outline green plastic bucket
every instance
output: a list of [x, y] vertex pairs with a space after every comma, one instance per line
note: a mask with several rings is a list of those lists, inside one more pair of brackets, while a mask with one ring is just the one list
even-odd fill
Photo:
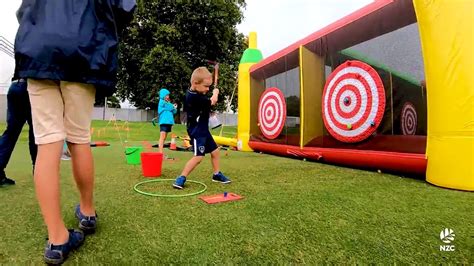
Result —
[[141, 162], [140, 154], [143, 150], [143, 147], [127, 147], [125, 151], [126, 158], [127, 164], [136, 165], [140, 164]]

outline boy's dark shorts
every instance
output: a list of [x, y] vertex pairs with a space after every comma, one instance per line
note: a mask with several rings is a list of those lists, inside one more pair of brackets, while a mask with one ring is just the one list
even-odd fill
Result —
[[171, 124], [160, 124], [160, 132], [167, 132], [167, 133], [171, 132], [172, 126]]
[[209, 132], [209, 134], [202, 136], [191, 137], [191, 145], [193, 146], [194, 156], [205, 156], [206, 153], [210, 153], [217, 149], [218, 147], [213, 138], [211, 134]]

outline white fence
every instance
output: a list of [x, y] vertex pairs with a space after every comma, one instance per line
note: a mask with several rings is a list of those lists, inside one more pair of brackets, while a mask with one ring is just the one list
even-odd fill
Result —
[[6, 122], [7, 114], [7, 95], [5, 94], [0, 94], [0, 122]]
[[116, 120], [129, 121], [137, 122], [142, 121], [151, 121], [156, 115], [156, 110], [142, 110], [138, 109], [118, 108], [114, 108], [94, 107], [92, 119], [95, 120], [109, 120], [114, 117]]
[[[139, 122], [150, 121], [157, 116], [157, 111], [155, 110], [127, 109], [129, 108], [112, 108], [94, 107], [93, 116], [93, 120], [109, 120], [115, 117], [116, 120], [128, 121]], [[222, 113], [218, 113], [217, 115], [220, 122], [225, 125], [230, 126], [237, 126], [237, 114]], [[184, 122], [184, 118], [178, 119]]]
[[219, 120], [223, 125], [230, 126], [237, 126], [238, 121], [238, 117], [236, 113], [231, 113], [233, 114], [227, 113], [218, 113], [217, 116]]

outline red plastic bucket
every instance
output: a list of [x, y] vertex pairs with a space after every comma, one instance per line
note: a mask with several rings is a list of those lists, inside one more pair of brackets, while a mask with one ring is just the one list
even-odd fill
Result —
[[157, 177], [161, 176], [162, 167], [163, 155], [162, 153], [152, 152], [143, 152], [139, 155], [141, 156], [141, 160], [142, 172], [144, 177]]

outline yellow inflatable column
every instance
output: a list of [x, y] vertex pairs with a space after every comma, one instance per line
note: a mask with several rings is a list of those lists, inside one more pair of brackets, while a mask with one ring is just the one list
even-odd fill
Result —
[[325, 70], [324, 57], [319, 56], [303, 46], [300, 46], [300, 84], [301, 105], [300, 107], [301, 119], [300, 136], [300, 148], [302, 148], [310, 141], [317, 137], [322, 137], [323, 135], [324, 124], [322, 118], [322, 98], [325, 82]]
[[421, 0], [413, 0], [419, 27], [425, 68], [427, 92], [428, 127], [427, 138], [427, 181], [436, 185], [449, 188], [474, 191], [474, 70], [473, 66], [474, 32], [474, 0], [447, 0], [443, 1]]
[[239, 65], [238, 95], [238, 137], [237, 146], [240, 151], [252, 151], [248, 144], [250, 136], [251, 107], [251, 87], [250, 85], [251, 81], [249, 69], [253, 64], [260, 62], [263, 58], [260, 50], [257, 49], [257, 36], [256, 32], [251, 32], [249, 35], [249, 47], [244, 52]]

